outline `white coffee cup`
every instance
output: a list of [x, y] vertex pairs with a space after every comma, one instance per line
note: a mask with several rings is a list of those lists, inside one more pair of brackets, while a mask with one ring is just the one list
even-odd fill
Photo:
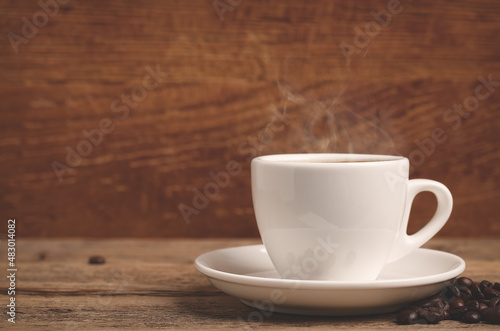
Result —
[[[443, 227], [451, 213], [453, 201], [450, 191], [441, 183], [425, 179], [409, 179], [409, 159], [400, 156], [349, 154], [284, 154], [258, 157], [252, 160], [251, 167], [253, 203], [259, 231], [270, 258], [282, 278], [307, 280], [374, 281], [385, 264], [406, 256], [429, 240]], [[411, 236], [406, 233], [411, 206], [415, 196], [422, 191], [432, 192], [437, 197], [437, 209], [431, 220], [419, 231]]]

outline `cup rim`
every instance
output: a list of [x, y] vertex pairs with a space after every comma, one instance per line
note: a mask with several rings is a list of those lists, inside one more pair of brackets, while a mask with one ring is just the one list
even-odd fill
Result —
[[396, 162], [407, 159], [405, 157], [394, 155], [368, 154], [342, 153], [293, 153], [289, 154], [275, 154], [258, 156], [253, 159], [252, 162], [259, 162], [271, 164], [313, 166], [350, 166], [363, 166], [386, 163], [387, 162]]

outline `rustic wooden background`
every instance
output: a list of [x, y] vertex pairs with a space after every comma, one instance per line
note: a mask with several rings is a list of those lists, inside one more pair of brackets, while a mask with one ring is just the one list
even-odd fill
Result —
[[[0, 103], [0, 209], [2, 219], [17, 218], [17, 236], [178, 237], [258, 236], [251, 203], [249, 161], [253, 155], [288, 152], [344, 152], [400, 154], [412, 158], [412, 178], [431, 178], [445, 183], [455, 196], [455, 210], [440, 236], [500, 236], [500, 150], [500, 84], [479, 88], [481, 100], [474, 104], [480, 76], [500, 83], [500, 1], [476, 1], [401, 0], [339, 1], [101, 1], [45, 0], [46, 12], [37, 1], [0, 1]], [[413, 232], [429, 219], [435, 204], [433, 198], [423, 194], [416, 202], [410, 228]], [[102, 140], [95, 134], [93, 146], [82, 132], [101, 129]], [[217, 185], [210, 175], [211, 171], [231, 180]], [[391, 17], [380, 15], [381, 27], [370, 12], [381, 14], [392, 10]], [[206, 188], [211, 199], [193, 198]], [[68, 149], [85, 155], [67, 159]], [[469, 111], [456, 112], [464, 101]], [[182, 217], [179, 206], [192, 215]], [[348, 60], [342, 49], [352, 51]], [[147, 75], [156, 70], [156, 80]], [[229, 167], [231, 175], [220, 174]], [[59, 180], [52, 166], [58, 166]], [[0, 232], [6, 233], [6, 222]]]

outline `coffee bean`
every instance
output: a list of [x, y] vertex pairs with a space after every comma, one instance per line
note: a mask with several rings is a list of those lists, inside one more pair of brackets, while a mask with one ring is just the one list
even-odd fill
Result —
[[469, 311], [478, 311], [480, 306], [480, 305], [479, 301], [475, 300], [474, 300], [467, 302], [466, 307], [467, 307]]
[[421, 310], [418, 314], [418, 317], [424, 320], [426, 323], [431, 324], [436, 324], [440, 322], [441, 321], [440, 316], [439, 314], [432, 311], [428, 309], [423, 309], [425, 310]]
[[105, 262], [105, 258], [101, 256], [95, 255], [97, 256], [91, 256], [89, 259], [88, 263], [91, 264], [104, 264]]
[[429, 306], [426, 308], [439, 307], [443, 304], [443, 302], [441, 298], [440, 298], [432, 298], [429, 303]]
[[495, 307], [489, 308], [488, 308], [485, 310], [483, 315], [486, 322], [493, 324], [500, 324], [500, 306]]
[[458, 287], [470, 287], [473, 283], [473, 281], [469, 278], [465, 277], [461, 277], [456, 280], [455, 285]]
[[465, 306], [465, 304], [463, 300], [461, 299], [456, 299], [451, 302], [450, 303], [450, 308], [453, 309]]
[[438, 293], [437, 295], [434, 295], [428, 298], [415, 303], [416, 306], [423, 308], [427, 308], [432, 307], [441, 302], [442, 302], [442, 298], [441, 297]]
[[459, 298], [460, 299], [464, 301], [466, 303], [470, 301], [471, 299], [472, 301], [472, 296], [470, 296], [464, 292], [461, 292]]
[[496, 297], [500, 297], [500, 291], [498, 291], [494, 289], [489, 287], [485, 287], [482, 291], [486, 299], [491, 299]]
[[413, 324], [417, 323], [428, 324], [436, 324], [443, 320], [450, 319], [472, 324], [481, 322], [483, 320], [495, 324], [500, 324], [500, 283], [495, 283], [485, 280], [480, 282], [475, 282], [466, 277], [462, 277], [451, 281], [449, 285], [440, 293], [419, 301], [413, 304], [398, 314], [398, 324]]
[[500, 297], [494, 297], [496, 298], [492, 298], [489, 302], [488, 304], [489, 306], [490, 307], [495, 307], [500, 305]]
[[451, 285], [449, 285], [443, 290], [441, 295], [442, 299], [449, 302], [454, 300], [460, 296], [460, 291], [458, 287]]
[[494, 285], [492, 283], [486, 280], [482, 280], [484, 281], [481, 281], [480, 285], [479, 285], [482, 291], [485, 288], [490, 288]]
[[469, 300], [472, 298], [472, 293], [470, 289], [471, 288], [465, 288], [460, 290], [460, 298], [464, 300], [465, 301], [464, 299]]
[[406, 309], [400, 312], [397, 317], [397, 323], [401, 325], [406, 325], [413, 324], [417, 323], [418, 319], [418, 315], [415, 311]]
[[475, 324], [481, 322], [482, 318], [482, 316], [476, 311], [468, 311], [464, 316], [463, 321], [466, 323], [471, 324]]
[[[481, 311], [489, 307], [488, 304], [480, 302], [479, 305], [479, 311]], [[493, 307], [492, 305], [491, 307]]]
[[484, 299], [485, 297], [480, 288], [478, 283], [473, 283], [470, 288], [471, 289], [472, 297], [473, 298], [477, 300]]
[[440, 308], [436, 307], [432, 307], [428, 309], [431, 313], [435, 314], [439, 320], [440, 321], [444, 320], [449, 318], [449, 314], [447, 310]]
[[451, 319], [449, 309], [445, 309], [447, 310], [444, 310], [443, 316], [443, 320], [447, 320]]
[[465, 307], [456, 308], [452, 308], [449, 310], [450, 318], [450, 319], [455, 320], [462, 320], [463, 316], [467, 313], [468, 309], [464, 306]]
[[438, 308], [440, 309], [449, 310], [450, 307], [448, 302], [444, 301], [439, 301], [435, 303], [432, 307]]

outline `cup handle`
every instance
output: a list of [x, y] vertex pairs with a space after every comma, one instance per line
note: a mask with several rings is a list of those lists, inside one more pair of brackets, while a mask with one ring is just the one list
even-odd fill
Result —
[[[387, 262], [392, 262], [405, 256], [421, 246], [433, 237], [446, 223], [452, 211], [453, 201], [452, 195], [446, 186], [436, 181], [424, 179], [413, 179], [408, 182], [407, 196], [403, 220], [396, 240]], [[429, 222], [420, 230], [416, 233], [412, 235], [407, 235], [407, 229], [411, 207], [414, 199], [417, 194], [426, 191], [432, 192], [436, 196], [437, 202], [437, 208], [435, 213]]]

